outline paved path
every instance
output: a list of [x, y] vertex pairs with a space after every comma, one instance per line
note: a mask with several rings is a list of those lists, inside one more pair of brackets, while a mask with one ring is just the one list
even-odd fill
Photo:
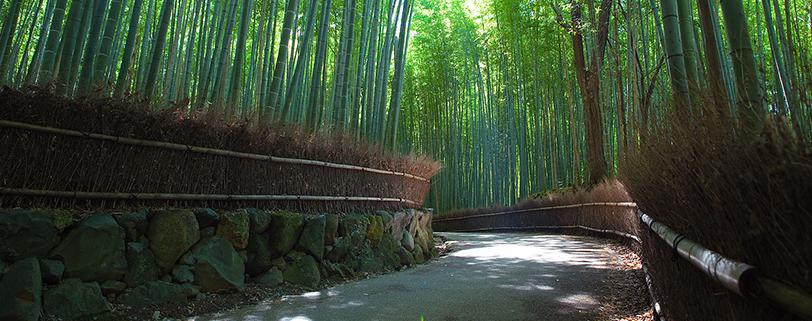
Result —
[[266, 320], [278, 321], [341, 320], [353, 321], [357, 320], [452, 321], [475, 320], [491, 321], [512, 320], [543, 320], [548, 321], [595, 320], [598, 316], [599, 299], [597, 287], [609, 268], [607, 263], [616, 255], [601, 240], [587, 237], [554, 235], [518, 234], [465, 234], [449, 233], [444, 235], [456, 242], [456, 251], [431, 263], [401, 272], [389, 274], [297, 296], [291, 296], [272, 302], [191, 320], [227, 320], [231, 321]]

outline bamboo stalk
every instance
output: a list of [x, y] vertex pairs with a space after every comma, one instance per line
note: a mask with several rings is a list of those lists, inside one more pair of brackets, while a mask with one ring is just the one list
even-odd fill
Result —
[[324, 196], [302, 195], [240, 195], [218, 194], [184, 194], [162, 193], [126, 193], [104, 192], [81, 192], [59, 191], [13, 188], [6, 188], [0, 187], [0, 194], [24, 196], [54, 197], [65, 198], [88, 199], [119, 200], [164, 200], [187, 201], [336, 201], [359, 202], [392, 202], [403, 203], [415, 206], [420, 206], [420, 204], [414, 201], [398, 198], [373, 197], [361, 196]]
[[160, 148], [181, 151], [186, 151], [204, 154], [267, 161], [278, 163], [314, 166], [358, 171], [388, 175], [399, 176], [426, 182], [431, 182], [426, 178], [406, 173], [365, 167], [353, 165], [334, 163], [323, 161], [289, 158], [240, 152], [218, 149], [172, 143], [146, 140], [92, 133], [41, 126], [30, 124], [4, 120], [0, 120], [0, 127], [2, 127], [39, 132], [57, 135], [86, 138], [113, 142], [128, 145]]

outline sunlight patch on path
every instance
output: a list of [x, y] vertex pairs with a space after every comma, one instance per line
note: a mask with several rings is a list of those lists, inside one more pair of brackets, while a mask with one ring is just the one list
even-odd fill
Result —
[[392, 320], [417, 321], [421, 319], [446, 321], [479, 320], [495, 321], [504, 320], [526, 321], [533, 320], [558, 321], [593, 320], [598, 317], [599, 297], [595, 291], [609, 268], [610, 259], [617, 254], [606, 247], [604, 241], [588, 237], [553, 235], [517, 234], [477, 234], [445, 233], [444, 235], [455, 242], [456, 251], [431, 263], [404, 271], [350, 283], [327, 289], [291, 296], [286, 296], [279, 300], [241, 308], [234, 311], [190, 319], [197, 321], [211, 320], [232, 321], [263, 320], [279, 321], [358, 320]]

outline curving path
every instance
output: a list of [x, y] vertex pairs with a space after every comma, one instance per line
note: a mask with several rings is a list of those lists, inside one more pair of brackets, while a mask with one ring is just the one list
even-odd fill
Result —
[[223, 313], [190, 319], [195, 320], [226, 320], [230, 321], [267, 320], [278, 321], [337, 320], [432, 320], [452, 321], [475, 320], [491, 321], [502, 320], [594, 320], [599, 318], [598, 310], [600, 306], [599, 285], [610, 269], [616, 254], [600, 239], [576, 236], [528, 234], [480, 234], [440, 233], [457, 242], [454, 246], [455, 251], [428, 264], [401, 272], [384, 275], [335, 287]]

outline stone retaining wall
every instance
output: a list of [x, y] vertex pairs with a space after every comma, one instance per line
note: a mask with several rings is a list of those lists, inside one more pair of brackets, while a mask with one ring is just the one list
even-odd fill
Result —
[[414, 210], [368, 214], [327, 214], [315, 215], [286, 212], [270, 212], [254, 209], [220, 212], [209, 209], [188, 210], [184, 209], [142, 210], [124, 213], [96, 213], [88, 215], [55, 210], [0, 209], [0, 320], [37, 320], [43, 312], [68, 321], [109, 312], [111, 302], [137, 307], [191, 300], [201, 293], [241, 291], [247, 282], [254, 282], [271, 288], [286, 284], [316, 289], [325, 278], [349, 279], [360, 273], [376, 273], [421, 263], [437, 255], [433, 242], [430, 212]]

